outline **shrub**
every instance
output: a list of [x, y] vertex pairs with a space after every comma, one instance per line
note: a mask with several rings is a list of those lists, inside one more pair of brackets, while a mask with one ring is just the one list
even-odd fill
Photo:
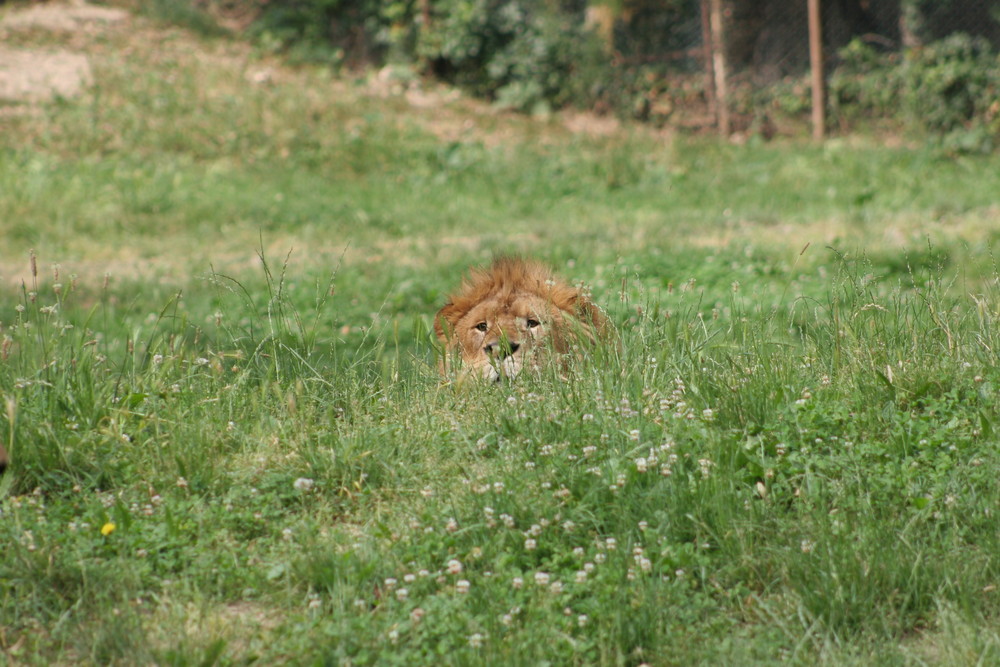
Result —
[[265, 4], [251, 31], [260, 41], [271, 48], [285, 50], [298, 59], [312, 62], [370, 64], [381, 60], [396, 42], [405, 43], [407, 30], [400, 30], [398, 26], [413, 25], [412, 3], [401, 0], [289, 0], [285, 2]]
[[907, 113], [921, 126], [931, 131], [946, 133], [963, 128], [986, 117], [989, 106], [997, 100], [1000, 93], [1000, 61], [987, 40], [956, 34], [924, 47], [912, 50], [904, 61], [899, 73], [903, 92], [902, 102]]
[[900, 59], [899, 54], [882, 54], [858, 39], [840, 51], [842, 62], [830, 80], [830, 101], [835, 114], [848, 121], [863, 117], [894, 117], [914, 128], [942, 137], [948, 147], [965, 150], [991, 150], [1000, 136], [1000, 59], [985, 39], [956, 34], [931, 44], [910, 50]]
[[599, 42], [583, 25], [583, 12], [572, 7], [553, 7], [549, 4], [520, 2], [516, 0], [444, 0], [436, 5], [437, 12], [432, 26], [420, 39], [419, 54], [428, 61], [435, 73], [478, 94], [495, 100], [503, 106], [524, 110], [536, 109], [540, 106], [589, 105], [598, 93], [599, 84], [608, 67]]

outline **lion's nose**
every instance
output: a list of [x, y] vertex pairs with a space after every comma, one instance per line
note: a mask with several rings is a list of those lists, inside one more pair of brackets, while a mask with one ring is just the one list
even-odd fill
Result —
[[512, 355], [519, 349], [520, 345], [519, 343], [508, 341], [499, 341], [488, 344], [484, 349], [487, 355], [493, 357], [498, 357], [502, 359]]

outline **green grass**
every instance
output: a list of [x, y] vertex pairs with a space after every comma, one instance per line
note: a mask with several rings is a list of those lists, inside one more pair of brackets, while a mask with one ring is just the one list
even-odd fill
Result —
[[[0, 435], [14, 462], [0, 483], [0, 651], [9, 664], [686, 664], [971, 665], [1000, 661], [998, 385], [997, 272], [993, 258], [1000, 168], [997, 157], [953, 158], [919, 146], [888, 148], [840, 138], [823, 147], [794, 142], [741, 146], [626, 128], [607, 136], [570, 135], [559, 122], [506, 116], [431, 88], [434, 106], [412, 105], [374, 85], [265, 59], [242, 44], [135, 21], [82, 37], [99, 82], [89, 96], [6, 117], [0, 139]], [[621, 341], [576, 364], [565, 380], [546, 373], [503, 387], [443, 384], [436, 373], [431, 318], [464, 269], [501, 250], [548, 260], [569, 280], [584, 280], [617, 326]], [[22, 46], [45, 45], [52, 38], [32, 33], [11, 38]], [[250, 82], [270, 67], [268, 83]]]

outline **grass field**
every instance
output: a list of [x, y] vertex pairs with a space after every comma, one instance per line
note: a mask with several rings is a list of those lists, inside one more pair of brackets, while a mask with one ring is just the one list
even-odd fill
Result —
[[[13, 460], [0, 486], [0, 664], [754, 665], [987, 665], [1000, 663], [998, 273], [992, 249], [1000, 231], [1000, 157], [953, 157], [919, 145], [837, 137], [823, 146], [788, 140], [741, 146], [632, 128], [570, 133], [561, 119], [512, 117], [428, 84], [402, 93], [394, 82], [290, 67], [235, 40], [203, 37], [138, 16], [128, 24], [74, 34], [73, 47], [91, 56], [96, 83], [88, 95], [31, 109], [0, 106], [0, 435]], [[619, 330], [621, 343], [578, 362], [566, 381], [544, 374], [499, 387], [444, 384], [436, 373], [432, 318], [464, 270], [501, 251], [532, 255], [587, 285]], [[10, 35], [8, 46], [50, 47], [53, 36], [39, 31]]]

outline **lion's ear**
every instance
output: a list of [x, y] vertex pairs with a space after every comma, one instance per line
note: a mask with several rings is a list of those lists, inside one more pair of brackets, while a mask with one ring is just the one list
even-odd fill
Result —
[[608, 320], [601, 309], [583, 295], [578, 295], [576, 302], [576, 309], [580, 319], [592, 327], [599, 337], [604, 335], [607, 331], [609, 326]]
[[436, 315], [434, 321], [434, 327], [436, 335], [441, 342], [446, 345], [450, 343], [454, 337], [454, 329], [462, 314], [453, 302], [448, 302]]
[[602, 310], [577, 289], [573, 289], [555, 304], [583, 328], [581, 333], [592, 340], [604, 337], [610, 329], [610, 325]]

